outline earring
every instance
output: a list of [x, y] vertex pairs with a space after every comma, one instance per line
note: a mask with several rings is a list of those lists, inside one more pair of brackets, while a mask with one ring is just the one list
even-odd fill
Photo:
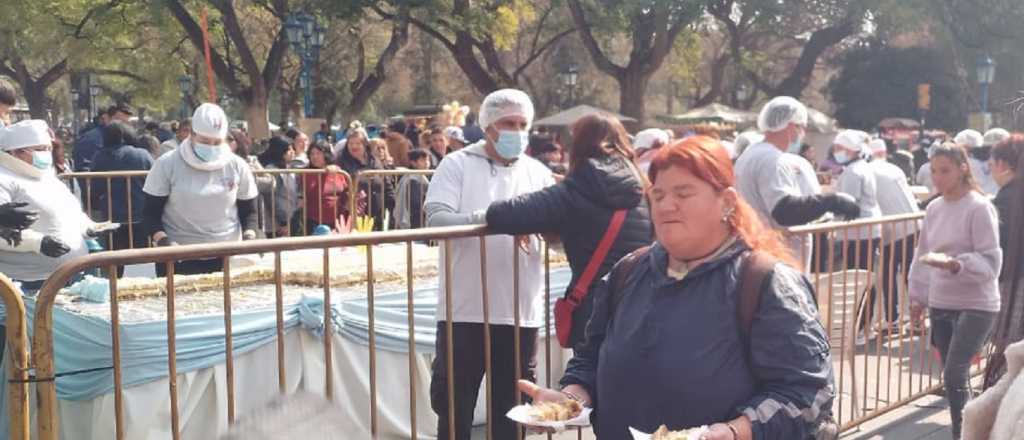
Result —
[[721, 222], [725, 224], [730, 224], [730, 220], [734, 212], [734, 208], [729, 208], [723, 215], [721, 219]]

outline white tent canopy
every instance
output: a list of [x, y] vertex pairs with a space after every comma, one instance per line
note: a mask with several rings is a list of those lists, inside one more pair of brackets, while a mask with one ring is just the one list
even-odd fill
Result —
[[719, 103], [713, 103], [702, 107], [695, 108], [683, 113], [674, 115], [667, 116], [663, 119], [675, 121], [694, 121], [713, 120], [740, 125], [755, 124], [757, 117], [757, 113], [738, 109]]
[[637, 122], [636, 119], [613, 112], [588, 105], [579, 105], [536, 121], [535, 120], [533, 125], [538, 126], [570, 126], [578, 120], [585, 116], [592, 114], [604, 114], [616, 117], [622, 122]]

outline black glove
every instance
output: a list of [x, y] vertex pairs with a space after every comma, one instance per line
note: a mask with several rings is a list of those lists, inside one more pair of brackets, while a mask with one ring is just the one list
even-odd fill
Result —
[[7, 242], [11, 247], [15, 247], [19, 246], [22, 240], [21, 231], [16, 229], [0, 228], [0, 238]]
[[8, 203], [0, 204], [0, 227], [20, 230], [25, 229], [32, 225], [38, 218], [37, 212], [23, 208], [29, 205], [24, 202], [10, 202]]
[[844, 193], [833, 193], [825, 196], [824, 200], [829, 211], [841, 216], [847, 220], [852, 220], [860, 217], [860, 208], [857, 204], [856, 199], [849, 195]]
[[43, 237], [41, 242], [40, 253], [51, 258], [57, 258], [69, 252], [70, 250], [69, 246], [59, 239], [48, 235]]

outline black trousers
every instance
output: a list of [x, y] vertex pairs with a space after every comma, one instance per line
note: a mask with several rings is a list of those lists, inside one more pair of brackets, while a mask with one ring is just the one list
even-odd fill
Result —
[[[212, 259], [186, 260], [177, 261], [174, 266], [175, 275], [189, 275], [219, 272], [223, 270], [223, 260], [220, 258]], [[166, 263], [155, 263], [155, 269], [157, 277], [166, 277]]]
[[[914, 258], [915, 246], [915, 236], [911, 234], [888, 245], [881, 245], [882, 263], [881, 271], [882, 277], [883, 307], [886, 322], [895, 322], [899, 317], [899, 303], [898, 286], [907, 285], [910, 265]], [[875, 304], [876, 298], [873, 293], [869, 299], [868, 308], [873, 314], [876, 310]]]
[[[453, 350], [455, 433], [449, 432], [449, 415], [447, 353], [447, 323], [441, 320], [437, 325], [436, 356], [432, 364], [432, 374], [430, 388], [431, 405], [438, 418], [438, 440], [470, 440], [474, 410], [485, 373], [484, 344], [484, 325], [480, 323], [453, 322]], [[538, 328], [520, 328], [520, 378], [515, 377], [514, 339], [515, 327], [508, 325], [490, 325], [492, 387], [491, 416], [494, 440], [513, 440], [518, 438], [516, 423], [504, 416], [516, 403], [517, 379], [536, 381], [536, 347]]]

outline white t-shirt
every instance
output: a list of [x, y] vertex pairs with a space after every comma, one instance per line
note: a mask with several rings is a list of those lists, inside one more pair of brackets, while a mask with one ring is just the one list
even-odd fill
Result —
[[[821, 188], [811, 164], [805, 159], [797, 155], [783, 152], [771, 143], [761, 142], [748, 147], [737, 160], [735, 168], [738, 192], [758, 213], [766, 224], [776, 229], [785, 229], [772, 218], [771, 212], [782, 198], [788, 196], [804, 197], [821, 193]], [[812, 246], [812, 241], [809, 236], [792, 236], [787, 239], [791, 249], [799, 260], [802, 254], [805, 265], [809, 265]]]
[[[909, 186], [904, 172], [897, 166], [884, 160], [879, 159], [868, 163], [874, 173], [877, 187], [877, 199], [879, 207], [883, 216], [901, 215], [914, 213], [919, 211], [915, 196]], [[888, 243], [895, 239], [899, 239], [911, 234], [916, 233], [919, 228], [919, 222], [895, 223], [891, 226], [883, 225], [882, 230], [883, 242]]]
[[989, 196], [993, 196], [997, 194], [999, 190], [999, 186], [992, 175], [990, 167], [987, 161], [981, 161], [970, 156], [969, 161], [972, 174], [985, 194]]
[[[441, 162], [431, 179], [424, 205], [435, 203], [443, 204], [457, 213], [470, 213], [488, 208], [492, 203], [539, 190], [554, 183], [550, 170], [535, 159], [523, 155], [509, 167], [488, 159], [483, 150], [483, 141], [448, 155]], [[483, 317], [479, 238], [452, 239], [451, 248], [453, 322], [484, 322]], [[513, 236], [499, 235], [486, 237], [487, 280], [490, 324], [514, 325]], [[534, 236], [530, 236], [528, 251], [519, 250], [519, 297], [520, 323], [521, 327], [536, 328], [544, 325], [543, 264], [539, 240]], [[440, 246], [439, 280], [437, 320], [447, 320], [445, 292], [444, 247], [443, 242]]]
[[[873, 169], [867, 161], [860, 159], [845, 166], [836, 184], [836, 191], [848, 194], [856, 199], [857, 204], [860, 209], [859, 219], [881, 218], [881, 211], [878, 201], [878, 188]], [[855, 228], [849, 231], [849, 235], [841, 231], [836, 234], [843, 239], [847, 238], [851, 240], [881, 238], [881, 225], [873, 225]]]
[[935, 193], [932, 179], [931, 178], [931, 169], [930, 162], [925, 162], [919, 169], [915, 177], [915, 182], [919, 185], [925, 186], [928, 190], [930, 195]]
[[176, 138], [172, 137], [172, 138], [165, 141], [160, 145], [159, 156], [162, 156], [171, 151], [177, 149], [180, 144]]
[[81, 209], [79, 202], [66, 185], [56, 177], [52, 171], [44, 172], [40, 178], [25, 177], [5, 167], [0, 167], [0, 204], [11, 202], [28, 202], [27, 210], [38, 212], [38, 220], [28, 228], [43, 235], [55, 236], [68, 245], [70, 251], [61, 257], [53, 258], [34, 252], [17, 252], [9, 250], [0, 251], [0, 271], [13, 279], [23, 281], [34, 281], [47, 279], [59, 265], [74, 258], [88, 253], [84, 241], [84, 233], [93, 223]]
[[241, 227], [237, 212], [236, 200], [248, 200], [259, 196], [252, 171], [246, 161], [232, 154], [223, 168], [210, 171], [197, 170], [183, 159], [180, 147], [175, 153], [163, 155], [155, 162], [147, 177], [143, 190], [148, 194], [160, 197], [168, 197], [163, 216], [165, 231], [170, 239], [180, 244], [191, 244], [236, 241], [241, 238]]

